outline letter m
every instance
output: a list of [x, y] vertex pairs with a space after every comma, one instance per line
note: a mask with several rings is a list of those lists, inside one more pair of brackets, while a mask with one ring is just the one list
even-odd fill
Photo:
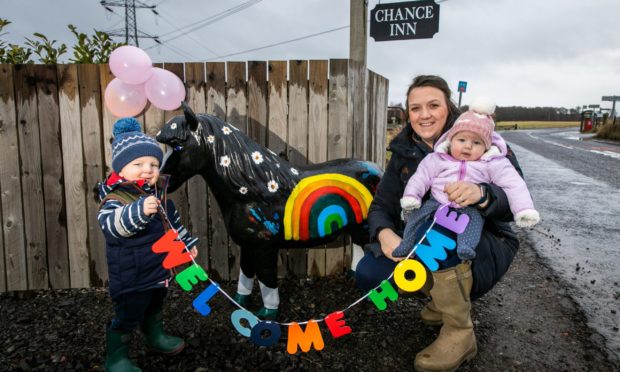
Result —
[[437, 231], [431, 229], [428, 233], [426, 238], [430, 245], [430, 246], [422, 244], [419, 245], [415, 252], [418, 257], [426, 266], [430, 271], [436, 271], [439, 267], [437, 260], [445, 260], [447, 257], [446, 249], [453, 250], [456, 246], [456, 242], [450, 238]]
[[289, 326], [288, 340], [287, 347], [287, 352], [294, 355], [297, 351], [299, 346], [303, 352], [308, 352], [313, 344], [315, 350], [319, 351], [324, 348], [324, 342], [317, 322], [311, 319], [307, 324], [305, 332], [303, 331], [298, 323], [292, 322]]
[[152, 247], [152, 251], [155, 253], [168, 253], [163, 262], [163, 267], [166, 269], [170, 269], [177, 266], [191, 261], [191, 257], [188, 251], [186, 250], [185, 245], [182, 241], [176, 240], [178, 236], [177, 232], [171, 229], [158, 240]]

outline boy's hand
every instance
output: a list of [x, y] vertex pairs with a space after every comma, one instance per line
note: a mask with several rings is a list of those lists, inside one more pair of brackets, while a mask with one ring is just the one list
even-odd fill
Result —
[[190, 255], [193, 257], [191, 258], [196, 258], [198, 254], [198, 251], [196, 247], [192, 247], [190, 250]]
[[160, 202], [155, 196], [148, 196], [144, 201], [143, 205], [143, 209], [144, 213], [148, 216], [150, 216], [156, 213], [157, 213]]

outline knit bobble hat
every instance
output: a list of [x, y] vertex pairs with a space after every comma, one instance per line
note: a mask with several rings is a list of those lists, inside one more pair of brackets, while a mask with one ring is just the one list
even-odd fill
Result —
[[469, 107], [469, 110], [459, 116], [450, 130], [448, 137], [448, 141], [450, 141], [454, 135], [462, 131], [468, 131], [473, 132], [479, 135], [483, 141], [486, 149], [490, 148], [492, 141], [492, 136], [495, 126], [492, 116], [495, 110], [496, 106], [494, 102], [488, 98], [484, 97], [478, 97], [474, 99]]
[[112, 144], [112, 167], [115, 172], [119, 173], [125, 165], [137, 158], [145, 156], [152, 156], [158, 159], [161, 165], [163, 157], [163, 152], [156, 141], [142, 132], [140, 124], [135, 118], [122, 118], [115, 122], [113, 129], [113, 134], [114, 138]]

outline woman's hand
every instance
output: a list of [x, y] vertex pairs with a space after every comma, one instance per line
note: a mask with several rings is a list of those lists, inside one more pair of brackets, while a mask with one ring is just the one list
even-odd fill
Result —
[[192, 258], [196, 258], [198, 254], [198, 251], [196, 247], [192, 247], [189, 252], [192, 257]]
[[482, 192], [479, 185], [473, 183], [461, 181], [457, 181], [457, 182], [446, 184], [444, 190], [448, 196], [448, 200], [457, 204], [462, 207], [468, 206], [478, 202], [482, 196]]
[[406, 257], [394, 257], [392, 254], [393, 252], [399, 245], [402, 240], [402, 238], [395, 233], [392, 229], [386, 228], [381, 230], [377, 236], [380, 243], [383, 254], [388, 258], [396, 262], [402, 261]]

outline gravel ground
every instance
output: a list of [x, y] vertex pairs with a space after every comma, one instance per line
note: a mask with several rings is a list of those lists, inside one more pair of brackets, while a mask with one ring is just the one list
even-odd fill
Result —
[[[377, 370], [412, 369], [415, 354], [435, 339], [438, 330], [419, 323], [418, 314], [425, 301], [412, 298], [401, 298], [384, 312], [377, 312], [370, 303], [364, 302], [346, 312], [346, 320], [353, 333], [334, 340], [321, 323], [325, 346], [324, 350], [290, 355], [286, 352], [286, 331], [276, 346], [258, 347], [235, 331], [230, 322], [230, 313], [235, 309], [223, 295], [217, 295], [208, 303], [214, 310], [205, 318], [192, 309], [191, 302], [196, 294], [184, 292], [175, 285], [171, 288], [165, 310], [166, 327], [171, 333], [185, 337], [188, 347], [175, 357], [164, 357], [143, 351], [138, 333], [134, 334], [130, 356], [146, 371], [269, 370]], [[522, 246], [510, 270], [493, 291], [474, 303], [472, 314], [479, 346], [479, 354], [474, 360], [462, 367], [462, 371], [533, 371], [571, 371], [575, 370], [604, 371], [619, 370], [619, 364], [609, 361], [600, 337], [589, 329], [583, 314], [567, 294], [567, 290], [549, 268], [545, 266], [527, 242], [527, 236], [522, 234]], [[0, 294], [0, 370], [102, 370], [104, 350], [104, 326], [111, 316], [111, 303], [105, 289], [88, 289], [9, 293]], [[342, 276], [312, 280], [288, 279], [281, 282], [281, 321], [301, 321], [322, 316], [345, 307], [360, 297], [351, 280]], [[235, 283], [223, 283], [222, 288], [233, 294]], [[259, 294], [255, 293], [254, 303], [259, 304]]]

